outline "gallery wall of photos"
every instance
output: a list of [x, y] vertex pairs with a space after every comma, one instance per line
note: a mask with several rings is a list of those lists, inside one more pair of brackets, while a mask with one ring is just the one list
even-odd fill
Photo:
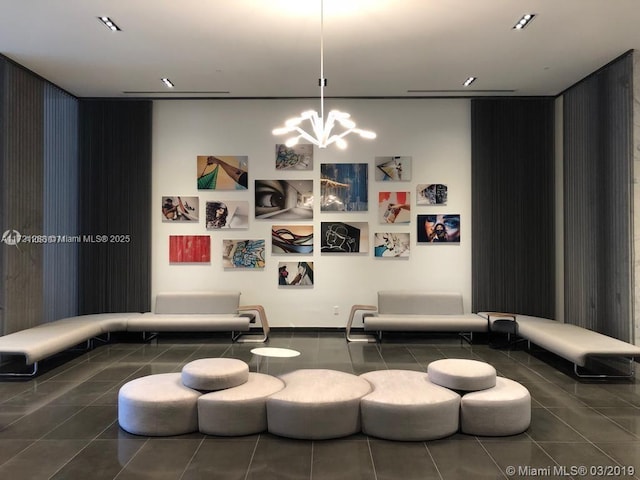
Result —
[[[461, 240], [460, 214], [448, 212], [449, 187], [436, 178], [412, 179], [413, 156], [408, 152], [395, 156], [376, 156], [368, 163], [322, 163], [315, 165], [313, 144], [301, 144], [290, 147], [275, 143], [273, 158], [273, 178], [252, 178], [250, 157], [209, 154], [198, 155], [194, 158], [192, 191], [166, 192], [159, 201], [162, 222], [175, 225], [175, 232], [169, 235], [168, 261], [171, 265], [208, 264], [214, 261], [211, 250], [211, 235], [220, 236], [222, 241], [221, 263], [225, 271], [244, 269], [264, 269], [268, 261], [278, 262], [276, 284], [282, 288], [313, 287], [315, 275], [314, 260], [314, 245], [319, 245], [321, 255], [365, 255], [388, 260], [407, 259], [411, 256], [412, 235], [418, 244], [459, 244]], [[249, 230], [250, 222], [268, 222], [271, 227], [271, 238], [225, 238], [225, 232]], [[320, 214], [344, 214], [344, 220], [319, 220], [320, 230], [315, 229], [314, 205], [317, 201]], [[202, 234], [183, 234], [179, 226], [185, 224], [195, 224], [202, 227]], [[376, 212], [376, 222], [359, 221], [357, 212]], [[320, 192], [314, 192], [312, 171], [320, 169]], [[379, 182], [375, 199], [370, 196], [370, 181]], [[310, 173], [309, 179], [291, 178], [290, 172]], [[410, 181], [415, 188], [406, 188]], [[237, 192], [244, 193], [238, 200]]]

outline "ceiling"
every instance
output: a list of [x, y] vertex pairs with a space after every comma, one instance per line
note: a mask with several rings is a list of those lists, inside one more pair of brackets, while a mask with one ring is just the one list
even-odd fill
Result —
[[[31, 70], [78, 97], [203, 97], [226, 98], [308, 97], [319, 96], [320, 58], [320, 0], [0, 0], [0, 53]], [[640, 48], [640, 0], [324, 0], [324, 69], [328, 84], [324, 94], [328, 97], [383, 97], [512, 95], [525, 96], [556, 95], [630, 49]], [[536, 13], [536, 18], [521, 32], [512, 28], [524, 13]], [[98, 16], [109, 16], [122, 30], [113, 33], [98, 21]], [[161, 77], [168, 77], [176, 86], [170, 90], [161, 83]], [[469, 88], [461, 85], [469, 75], [478, 78]]]

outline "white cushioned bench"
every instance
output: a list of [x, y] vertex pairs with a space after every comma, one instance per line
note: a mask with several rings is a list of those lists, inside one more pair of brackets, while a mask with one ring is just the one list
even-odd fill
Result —
[[381, 340], [383, 331], [394, 331], [453, 332], [469, 334], [466, 339], [471, 340], [473, 332], [488, 332], [488, 320], [475, 314], [464, 312], [462, 295], [458, 293], [437, 293], [414, 290], [384, 290], [377, 293], [378, 305], [353, 305], [346, 328], [347, 341], [360, 341], [373, 342], [377, 339], [371, 335], [359, 336], [351, 333], [352, 325], [356, 314], [360, 311], [364, 312], [362, 316], [364, 330], [376, 332], [377, 338]]
[[[27, 372], [1, 372], [0, 377], [22, 377], [33, 376], [37, 373], [39, 361], [61, 352], [86, 343], [87, 348], [91, 348], [93, 340], [104, 335], [108, 337], [113, 332], [152, 332], [171, 331], [180, 332], [203, 331], [230, 331], [234, 342], [265, 342], [269, 334], [269, 324], [263, 307], [259, 305], [239, 306], [240, 291], [210, 291], [208, 292], [180, 292], [160, 293], [156, 295], [155, 311], [144, 313], [110, 313], [83, 315], [61, 319], [9, 334], [0, 337], [0, 355], [24, 356], [26, 365], [32, 368]], [[260, 320], [261, 333], [253, 334], [251, 326], [257, 316]]]
[[498, 320], [514, 319], [516, 323], [516, 335], [538, 346], [570, 361], [574, 364], [574, 373], [580, 377], [605, 377], [613, 375], [599, 374], [584, 374], [579, 371], [579, 367], [585, 367], [590, 358], [597, 357], [619, 357], [629, 359], [630, 375], [633, 375], [633, 358], [640, 358], [640, 347], [576, 325], [565, 323], [550, 319], [520, 314], [495, 314], [491, 312], [479, 312], [478, 315], [488, 319], [490, 324]]

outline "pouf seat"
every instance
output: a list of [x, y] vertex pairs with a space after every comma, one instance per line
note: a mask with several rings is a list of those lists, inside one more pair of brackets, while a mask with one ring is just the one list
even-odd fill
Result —
[[182, 384], [180, 373], [166, 373], [146, 376], [128, 382], [120, 388], [118, 396], [118, 419], [120, 427], [130, 433], [138, 435], [155, 436], [164, 436], [181, 435], [198, 431], [197, 402], [202, 393], [187, 387]]
[[398, 370], [380, 370], [359, 375], [373, 385], [373, 391], [361, 399], [362, 433], [389, 440], [422, 441], [441, 438], [456, 433], [459, 427], [460, 395], [452, 390], [433, 384], [426, 373], [414, 371]]
[[204, 391], [214, 391], [234, 387], [243, 384], [248, 380], [249, 370], [248, 364], [242, 360], [229, 358], [205, 358], [192, 361], [186, 364], [182, 369], [182, 383], [186, 386], [193, 389]]
[[265, 431], [267, 427], [266, 398], [283, 389], [285, 383], [274, 376], [250, 372], [246, 382], [239, 386], [204, 394], [198, 400], [198, 419], [200, 433], [222, 436], [238, 436], [254, 434]]
[[267, 419], [269, 432], [281, 436], [300, 439], [326, 439], [343, 437], [360, 432], [360, 399], [371, 391], [371, 386], [368, 381], [352, 374], [328, 369], [301, 369], [279, 376], [285, 382], [285, 388], [267, 398]]
[[526, 387], [515, 381], [498, 376], [495, 387], [488, 389], [464, 394], [461, 400], [461, 415], [460, 420], [462, 433], [483, 436], [503, 436], [514, 435], [524, 432], [529, 427], [531, 419], [531, 399], [530, 394]]
[[454, 390], [469, 391], [483, 390], [495, 386], [496, 382], [496, 371], [494, 367], [488, 363], [469, 359], [442, 359], [430, 363], [427, 368], [427, 372], [432, 383]]

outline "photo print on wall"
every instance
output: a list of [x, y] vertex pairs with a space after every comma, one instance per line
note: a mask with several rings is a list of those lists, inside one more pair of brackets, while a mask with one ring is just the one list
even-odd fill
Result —
[[314, 282], [314, 263], [303, 261], [301, 262], [279, 262], [278, 267], [278, 285], [281, 286], [297, 286], [295, 287], [313, 286]]
[[255, 180], [255, 218], [262, 219], [301, 220], [308, 220], [313, 218], [313, 180]]
[[171, 235], [169, 238], [169, 259], [170, 263], [209, 263], [211, 258], [210, 239], [210, 235]]
[[272, 246], [272, 254], [308, 254], [313, 253], [313, 225], [273, 225], [271, 230]]
[[379, 192], [378, 197], [378, 215], [380, 223], [397, 224], [405, 224], [410, 223], [411, 218], [410, 213], [411, 208], [410, 201], [410, 192]]
[[321, 211], [368, 211], [368, 164], [364, 163], [350, 164], [321, 164]]
[[200, 155], [197, 158], [197, 186], [198, 190], [247, 190], [248, 186], [248, 156], [222, 156]]
[[460, 214], [443, 214], [441, 215], [417, 215], [417, 234], [419, 243], [440, 243], [444, 242], [455, 243], [460, 243]]
[[207, 230], [231, 229], [248, 229], [249, 225], [248, 219], [249, 213], [249, 201], [235, 201], [225, 200], [223, 201], [206, 201], [206, 226]]
[[448, 188], [447, 185], [441, 184], [418, 184], [416, 188], [417, 194], [417, 198], [416, 205], [447, 205]]
[[288, 147], [283, 144], [276, 144], [276, 170], [313, 170], [313, 144], [298, 144], [292, 147]]
[[412, 157], [408, 156], [377, 156], [375, 159], [376, 170], [375, 168], [375, 180], [380, 181], [407, 181], [411, 180], [412, 162]]
[[184, 222], [199, 222], [199, 197], [195, 196], [162, 196], [162, 222], [173, 222], [177, 221]]
[[326, 253], [364, 253], [368, 252], [369, 242], [368, 244], [369, 228], [367, 222], [321, 222], [321, 252]]
[[261, 239], [257, 240], [231, 240], [225, 239], [223, 242], [223, 268], [234, 268], [257, 269], [264, 268], [265, 264], [265, 240]]
[[374, 257], [391, 258], [410, 257], [410, 233], [384, 232], [382, 233], [374, 233]]

